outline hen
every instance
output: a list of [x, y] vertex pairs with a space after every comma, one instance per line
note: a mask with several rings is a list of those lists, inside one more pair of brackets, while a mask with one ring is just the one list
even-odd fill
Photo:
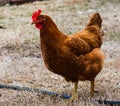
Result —
[[93, 96], [94, 94], [94, 82], [95, 78], [102, 68], [104, 57], [100, 49], [102, 43], [102, 39], [103, 33], [101, 30], [102, 23], [102, 19], [99, 13], [94, 13], [90, 18], [85, 28], [81, 31], [74, 34], [75, 35], [68, 36], [64, 34], [59, 30], [54, 22], [49, 16], [41, 14], [41, 10], [38, 10], [34, 12], [32, 16], [32, 24], [36, 24], [35, 25], [40, 31], [41, 49], [45, 65], [51, 72], [58, 74], [64, 77], [66, 81], [72, 81], [74, 84], [74, 88], [71, 100], [73, 100], [76, 98], [77, 92], [78, 81], [80, 80], [83, 81], [87, 80], [91, 81], [91, 91], [90, 95]]

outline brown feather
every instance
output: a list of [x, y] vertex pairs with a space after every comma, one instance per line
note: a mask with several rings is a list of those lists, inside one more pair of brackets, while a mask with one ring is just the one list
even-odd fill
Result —
[[53, 21], [49, 16], [45, 15], [41, 15], [37, 18], [44, 17], [45, 19], [45, 23], [43, 27], [40, 31], [41, 49], [44, 61], [46, 65], [49, 70], [64, 77], [67, 81], [71, 81], [74, 82], [80, 80], [85, 81], [83, 80], [88, 80], [92, 81], [100, 71], [102, 68], [103, 61], [104, 57], [100, 50], [100, 49], [102, 42], [102, 35], [101, 26], [102, 22], [98, 14], [96, 14], [92, 16], [92, 17], [89, 21], [85, 29], [71, 36], [68, 36], [60, 32], [59, 30]]

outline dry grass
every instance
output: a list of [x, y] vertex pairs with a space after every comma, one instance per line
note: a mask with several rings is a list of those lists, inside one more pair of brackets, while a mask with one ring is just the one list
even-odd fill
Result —
[[98, 1], [92, 0], [50, 0], [52, 1], [37, 2], [30, 4], [26, 4], [19, 6], [6, 6], [0, 7], [0, 25], [5, 26], [7, 29], [0, 29], [0, 83], [5, 84], [25, 86], [43, 89], [56, 92], [61, 93], [71, 94], [71, 89], [72, 91], [73, 86], [70, 82], [66, 82], [62, 77], [52, 73], [46, 69], [41, 57], [40, 47], [39, 40], [39, 31], [30, 25], [31, 21], [31, 15], [34, 10], [41, 8], [44, 14], [50, 15], [55, 21], [58, 26], [64, 33], [71, 34], [83, 28], [90, 14], [97, 11], [102, 15], [103, 19], [103, 29], [105, 30], [106, 34], [104, 38], [104, 43], [102, 49], [106, 57], [103, 69], [96, 79], [96, 83], [95, 88], [98, 91], [92, 99], [92, 102], [90, 102], [89, 92], [90, 84], [88, 81], [83, 82], [79, 81], [78, 94], [78, 100], [74, 101], [72, 105], [67, 100], [46, 95], [28, 92], [22, 91], [14, 91], [6, 89], [0, 89], [0, 106], [100, 106], [93, 100], [97, 99], [120, 100], [120, 94], [119, 96], [120, 88], [120, 48], [119, 44], [120, 38], [120, 25], [119, 27], [120, 19], [120, 9], [119, 0], [115, 0], [114, 2], [110, 0], [105, 2], [102, 0]]

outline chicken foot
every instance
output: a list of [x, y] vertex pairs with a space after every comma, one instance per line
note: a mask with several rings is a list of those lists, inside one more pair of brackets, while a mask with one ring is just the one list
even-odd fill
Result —
[[71, 101], [69, 102], [72, 102], [76, 99], [77, 95], [77, 93], [78, 81], [77, 81], [75, 82], [74, 83], [74, 87], [73, 91], [72, 96], [69, 100]]
[[91, 87], [90, 96], [93, 97], [94, 95], [94, 80], [92, 80], [91, 83]]

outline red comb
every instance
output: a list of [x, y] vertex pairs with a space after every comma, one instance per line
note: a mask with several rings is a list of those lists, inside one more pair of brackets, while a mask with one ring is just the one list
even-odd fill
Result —
[[42, 11], [43, 10], [39, 9], [38, 10], [34, 12], [32, 16], [32, 20], [35, 21], [38, 16], [39, 16]]

